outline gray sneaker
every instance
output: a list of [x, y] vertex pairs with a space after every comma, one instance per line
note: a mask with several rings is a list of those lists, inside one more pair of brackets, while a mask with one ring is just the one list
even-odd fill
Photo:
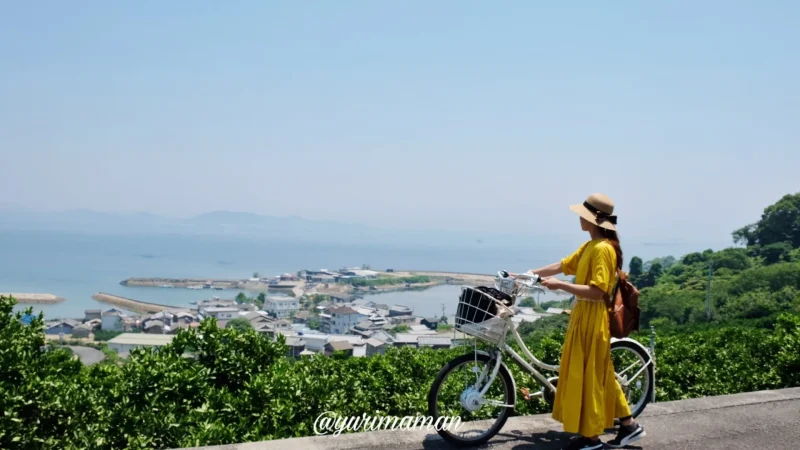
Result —
[[631, 443], [639, 440], [647, 434], [644, 429], [639, 423], [635, 423], [629, 426], [620, 425], [620, 427], [617, 436], [612, 440], [607, 442], [606, 445], [612, 448], [621, 448], [625, 447]]

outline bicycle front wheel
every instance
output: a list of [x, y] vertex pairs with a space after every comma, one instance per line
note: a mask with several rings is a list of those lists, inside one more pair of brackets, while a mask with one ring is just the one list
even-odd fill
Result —
[[497, 434], [513, 411], [515, 402], [514, 382], [505, 365], [501, 364], [497, 375], [483, 397], [478, 392], [485, 386], [497, 361], [489, 355], [478, 353], [463, 355], [449, 362], [440, 370], [431, 387], [428, 397], [429, 414], [436, 424], [441, 418], [461, 418], [457, 427], [436, 428], [439, 435], [446, 440], [458, 446], [477, 446], [486, 442]]

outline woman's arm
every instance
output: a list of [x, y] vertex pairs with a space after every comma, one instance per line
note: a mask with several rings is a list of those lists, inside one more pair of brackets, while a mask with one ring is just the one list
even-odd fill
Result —
[[562, 273], [562, 264], [560, 261], [555, 263], [536, 269], [530, 271], [542, 277], [549, 277], [558, 274]]
[[551, 290], [562, 290], [581, 298], [600, 300], [604, 299], [606, 293], [594, 285], [580, 285], [567, 282], [554, 278], [546, 278], [541, 281], [541, 284]]

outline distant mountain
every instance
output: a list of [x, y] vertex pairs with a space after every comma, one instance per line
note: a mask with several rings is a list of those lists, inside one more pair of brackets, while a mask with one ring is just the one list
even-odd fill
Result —
[[[445, 231], [417, 230], [384, 230], [363, 225], [314, 220], [295, 217], [283, 217], [265, 216], [246, 212], [214, 211], [187, 218], [170, 218], [148, 213], [118, 214], [86, 210], [74, 210], [62, 212], [36, 212], [20, 207], [0, 208], [0, 230], [66, 231], [88, 233], [119, 234], [160, 234], [169, 233], [233, 237], [268, 240], [333, 243], [361, 245], [384, 244], [395, 245], [456, 246], [460, 247], [482, 245], [476, 243], [476, 236], [466, 233], [462, 234]], [[480, 236], [486, 242], [487, 237]]]

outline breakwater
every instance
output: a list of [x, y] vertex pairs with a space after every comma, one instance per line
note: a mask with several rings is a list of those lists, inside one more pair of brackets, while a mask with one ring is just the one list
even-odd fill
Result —
[[66, 299], [52, 294], [44, 293], [0, 293], [0, 296], [10, 297], [14, 297], [19, 304], [54, 304], [62, 302]]
[[94, 300], [114, 305], [133, 312], [142, 313], [155, 313], [166, 310], [172, 310], [189, 309], [187, 308], [183, 308], [140, 301], [101, 292], [99, 292], [91, 296]]

